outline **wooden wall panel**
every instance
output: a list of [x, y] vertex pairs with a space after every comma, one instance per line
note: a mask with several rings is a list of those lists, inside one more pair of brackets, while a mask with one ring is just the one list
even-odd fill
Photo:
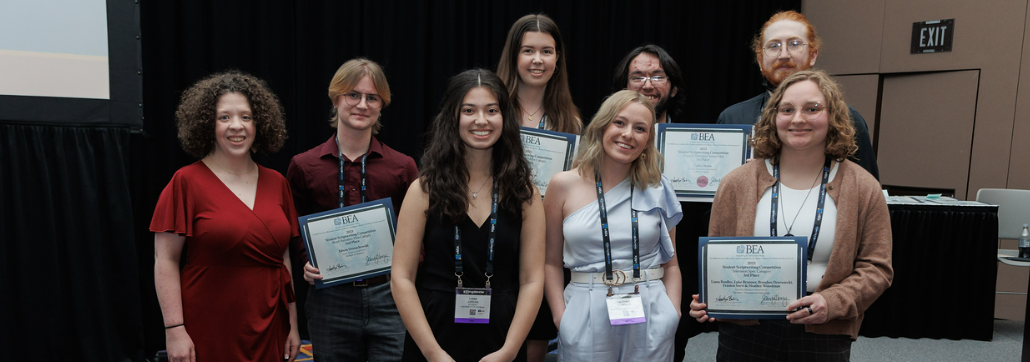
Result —
[[[1008, 177], [1004, 188], [1030, 189], [1030, 27], [1025, 27], [1024, 33], [1015, 113], [1011, 137], [1011, 147]], [[1026, 23], [1030, 25], [1030, 12], [1027, 13]]]
[[955, 189], [957, 196], [966, 195], [969, 174], [970, 152], [975, 118], [978, 82], [978, 70], [888, 76], [884, 78], [880, 121], [878, 162], [882, 184]]
[[[876, 73], [880, 71], [881, 44], [886, 0], [860, 0], [820, 1], [804, 0], [802, 4], [802, 11], [813, 25], [823, 42], [817, 61], [817, 66], [833, 74], [863, 74]], [[859, 111], [866, 117], [866, 112]]]
[[[973, 138], [969, 168], [969, 194], [965, 195], [966, 199], [973, 199], [977, 189], [988, 187], [1005, 187], [1010, 165], [1011, 144], [1018, 80], [1014, 75], [1019, 74], [1027, 5], [1027, 0], [994, 0], [984, 1], [944, 0], [888, 0], [885, 9], [880, 71], [884, 73], [920, 72], [946, 70], [980, 69], [979, 99], [976, 105], [976, 125], [971, 134]], [[925, 54], [910, 54], [911, 30], [913, 22], [955, 18], [953, 52]]]

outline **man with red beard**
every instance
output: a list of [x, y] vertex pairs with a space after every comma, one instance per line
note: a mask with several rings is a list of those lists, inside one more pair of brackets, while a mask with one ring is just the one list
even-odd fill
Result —
[[[767, 91], [747, 100], [728, 107], [718, 116], [717, 124], [753, 124], [757, 122], [772, 91], [787, 77], [799, 71], [808, 69], [815, 65], [821, 43], [814, 28], [803, 15], [794, 11], [784, 11], [775, 14], [765, 23], [761, 33], [754, 38], [752, 45], [757, 62], [764, 77]], [[877, 163], [872, 147], [867, 125], [863, 117], [854, 109], [849, 106], [849, 112], [856, 129], [855, 139], [858, 149], [851, 159], [879, 180]]]
[[671, 123], [672, 115], [678, 114], [686, 98], [686, 94], [680, 91], [684, 86], [682, 74], [677, 64], [665, 50], [657, 45], [648, 44], [634, 49], [621, 60], [615, 71], [612, 89], [612, 93], [624, 89], [635, 90], [647, 96], [655, 107], [656, 118], [658, 123]]

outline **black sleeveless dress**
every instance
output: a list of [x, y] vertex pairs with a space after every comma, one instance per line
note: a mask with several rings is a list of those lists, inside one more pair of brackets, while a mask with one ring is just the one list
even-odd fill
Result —
[[[522, 220], [521, 213], [514, 213], [498, 207], [494, 253], [494, 275], [491, 279], [492, 296], [490, 310], [490, 322], [486, 324], [458, 324], [454, 320], [457, 279], [455, 275], [454, 224], [442, 222], [439, 216], [431, 216], [427, 219], [423, 242], [425, 251], [424, 260], [418, 269], [415, 283], [422, 307], [435, 338], [442, 348], [456, 361], [475, 361], [502, 348], [514, 315], [519, 287], [519, 257]], [[463, 255], [463, 288], [481, 288], [485, 286], [485, 274], [490, 227], [489, 219], [481, 225], [476, 225], [466, 214], [458, 225], [461, 232]], [[421, 351], [410, 335], [406, 332], [403, 361], [426, 361]], [[524, 345], [515, 360], [526, 361]]]

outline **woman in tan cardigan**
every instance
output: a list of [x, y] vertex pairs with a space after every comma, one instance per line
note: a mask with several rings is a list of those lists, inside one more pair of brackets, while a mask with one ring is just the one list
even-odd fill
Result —
[[[839, 87], [824, 71], [801, 71], [789, 77], [776, 89], [756, 126], [752, 144], [757, 160], [740, 167], [725, 177], [714, 199], [709, 236], [806, 236], [813, 245], [808, 267], [808, 295], [788, 304], [786, 320], [734, 320], [720, 325], [718, 360], [849, 360], [851, 343], [857, 336], [866, 309], [890, 286], [893, 273], [891, 262], [892, 242], [888, 210], [878, 182], [866, 171], [845, 158], [855, 152], [854, 131]], [[715, 321], [706, 314], [705, 306], [694, 294], [689, 314], [700, 322]]]

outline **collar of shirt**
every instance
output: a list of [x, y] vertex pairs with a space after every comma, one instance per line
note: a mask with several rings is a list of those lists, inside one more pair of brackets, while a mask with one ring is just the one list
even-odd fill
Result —
[[[324, 143], [320, 152], [320, 158], [328, 157], [339, 158], [339, 150], [334, 140], [335, 134], [333, 134], [326, 143]], [[382, 149], [382, 144], [373, 136], [371, 136], [371, 140], [369, 148], [369, 159], [376, 158], [383, 158]], [[360, 161], [361, 160], [349, 160], [345, 159], [345, 161], [350, 162]]]

